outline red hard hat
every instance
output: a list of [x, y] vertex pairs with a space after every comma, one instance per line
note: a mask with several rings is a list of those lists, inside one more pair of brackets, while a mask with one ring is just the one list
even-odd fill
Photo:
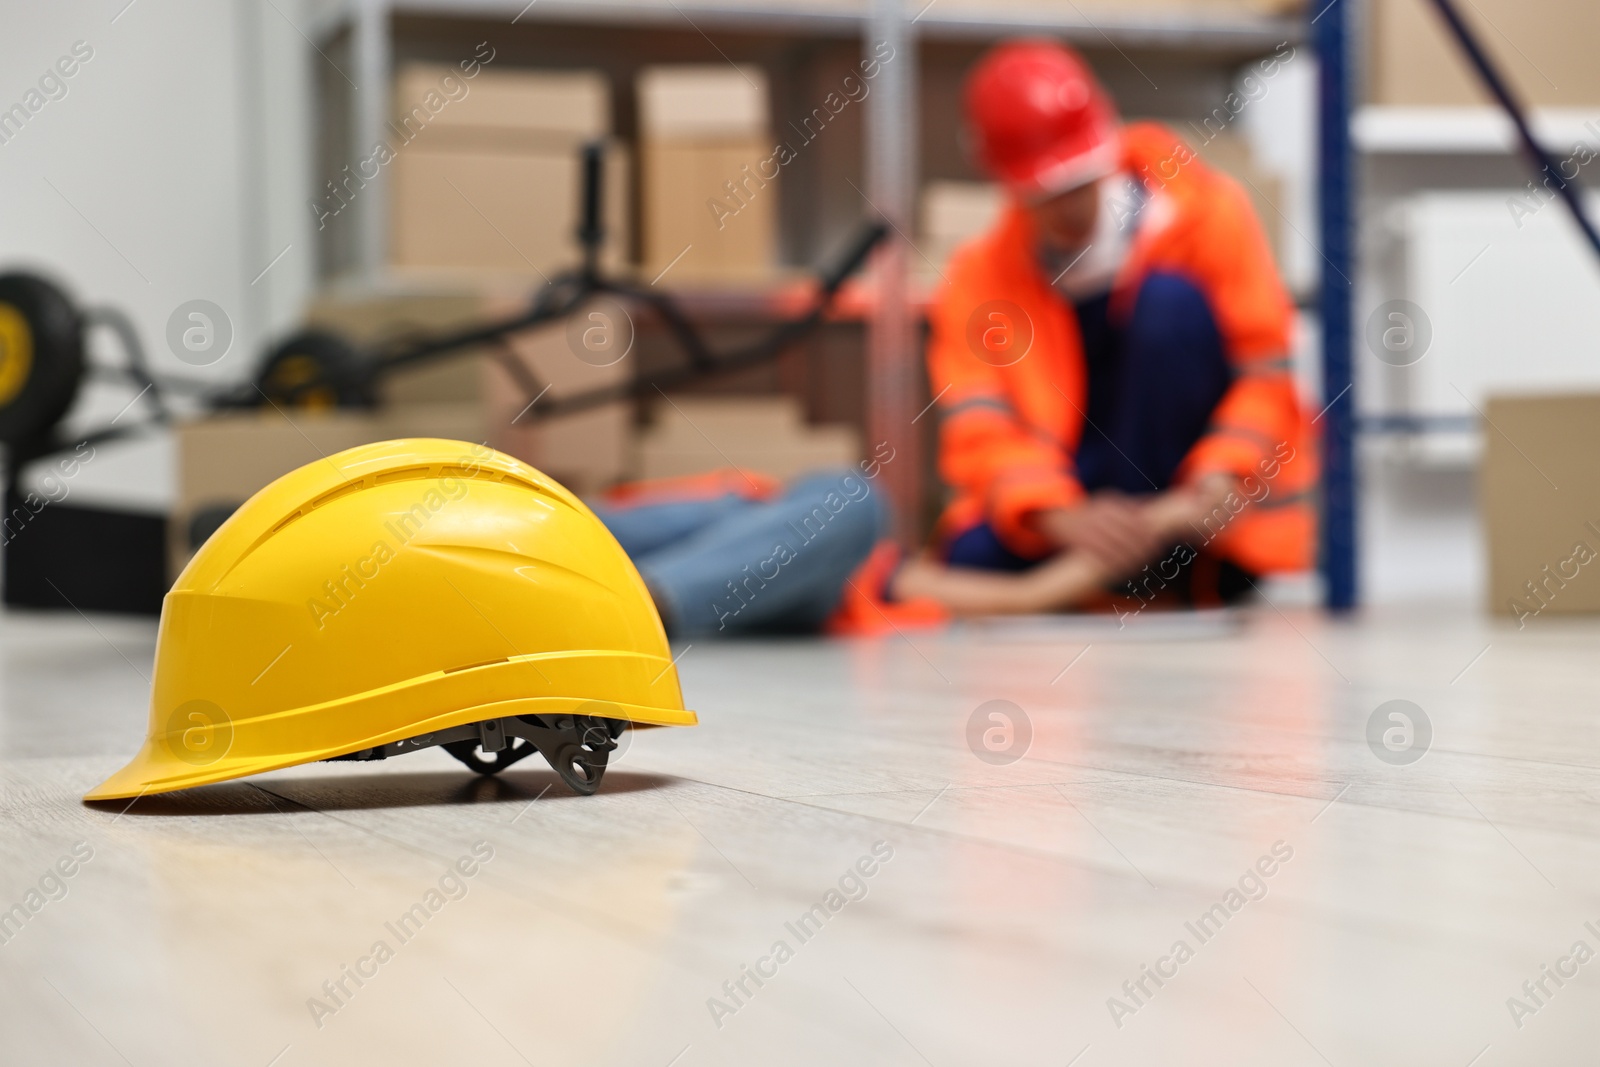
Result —
[[980, 164], [1024, 199], [1036, 199], [1065, 191], [1114, 172], [1120, 164], [1119, 121], [1113, 105], [1079, 55], [1064, 47], [1047, 41], [1019, 41], [999, 45], [982, 58], [968, 78], [965, 94], [967, 116]]

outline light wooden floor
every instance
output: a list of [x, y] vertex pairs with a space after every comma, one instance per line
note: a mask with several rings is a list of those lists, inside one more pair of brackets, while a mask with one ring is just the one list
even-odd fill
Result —
[[[1461, 609], [1392, 613], [1346, 623], [1263, 606], [1238, 619], [1144, 619], [1123, 633], [1089, 623], [1020, 623], [872, 642], [695, 643], [679, 664], [701, 728], [640, 733], [595, 798], [573, 798], [538, 768], [482, 782], [436, 751], [372, 767], [318, 765], [102, 811], [76, 799], [132, 752], [142, 733], [154, 627], [118, 620], [8, 615], [0, 626], [0, 909], [23, 900], [74, 847], [93, 854], [0, 950], [0, 1060], [9, 1065], [614, 1064], [1244, 1065], [1361, 1067], [1595, 1063], [1600, 1042], [1600, 960], [1529, 999], [1522, 986], [1584, 944], [1600, 953], [1600, 730], [1595, 681], [1600, 624], [1541, 619], [1520, 634]], [[1413, 700], [1432, 720], [1431, 751], [1409, 767], [1382, 762], [1365, 741], [1368, 716], [1389, 699]], [[977, 758], [966, 739], [974, 708], [1007, 699], [1025, 711], [1034, 734], [1026, 758], [1001, 766]], [[485, 861], [404, 942], [389, 928], [476, 847]], [[358, 984], [344, 974], [383, 940], [394, 952]], [[1227, 892], [1276, 847], [1280, 860], [1232, 901]], [[771, 976], [732, 998], [723, 989], [758, 964]], [[803, 940], [792, 927], [819, 902], [827, 921]], [[1189, 926], [1221, 902], [1204, 939]]]

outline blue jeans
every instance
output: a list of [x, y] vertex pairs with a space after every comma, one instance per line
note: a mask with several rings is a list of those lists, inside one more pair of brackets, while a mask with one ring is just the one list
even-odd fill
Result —
[[591, 507], [633, 560], [650, 589], [670, 634], [677, 637], [783, 632], [814, 632], [838, 606], [848, 577], [863, 563], [888, 527], [888, 511], [869, 481], [854, 468], [815, 473], [789, 485], [778, 499], [762, 502], [734, 496], [617, 506], [591, 502]]
[[[1133, 496], [1167, 490], [1180, 463], [1202, 434], [1232, 380], [1221, 334], [1205, 296], [1193, 282], [1175, 273], [1153, 272], [1141, 284], [1128, 322], [1112, 322], [1107, 295], [1075, 305], [1087, 366], [1087, 417], [1074, 463], [1080, 482], [1086, 490], [1115, 489]], [[949, 547], [946, 561], [954, 565], [1009, 571], [1024, 571], [1040, 561], [1015, 555], [985, 523], [956, 535]]]

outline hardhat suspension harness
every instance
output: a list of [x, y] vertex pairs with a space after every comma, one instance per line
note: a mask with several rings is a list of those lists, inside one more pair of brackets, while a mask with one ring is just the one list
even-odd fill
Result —
[[[479, 774], [494, 775], [537, 751], [570, 788], [583, 795], [592, 795], [598, 788], [611, 752], [617, 748], [617, 739], [630, 724], [625, 721], [601, 716], [558, 715], [550, 716], [528, 715], [480, 721], [334, 757], [323, 762], [380, 760], [430, 747], [438, 746]], [[479, 748], [493, 759], [486, 759], [478, 754]]]

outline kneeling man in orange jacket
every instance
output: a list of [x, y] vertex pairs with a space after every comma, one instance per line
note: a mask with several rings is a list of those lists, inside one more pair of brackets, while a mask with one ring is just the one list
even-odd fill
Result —
[[934, 595], [960, 612], [1007, 610], [995, 579], [1046, 578], [1054, 608], [1092, 601], [1121, 581], [1124, 594], [1203, 605], [1237, 600], [1264, 573], [1307, 569], [1314, 560], [1316, 467], [1310, 424], [1296, 394], [1289, 361], [1293, 309], [1247, 195], [1232, 179], [1207, 166], [1174, 132], [1156, 123], [1122, 124], [1103, 90], [1076, 54], [1051, 42], [1002, 44], [979, 62], [966, 85], [967, 117], [979, 162], [1008, 189], [1009, 203], [996, 227], [954, 254], [934, 308], [928, 369], [941, 414], [940, 471], [956, 494], [941, 521], [932, 560], [907, 565], [894, 581], [896, 596]]

